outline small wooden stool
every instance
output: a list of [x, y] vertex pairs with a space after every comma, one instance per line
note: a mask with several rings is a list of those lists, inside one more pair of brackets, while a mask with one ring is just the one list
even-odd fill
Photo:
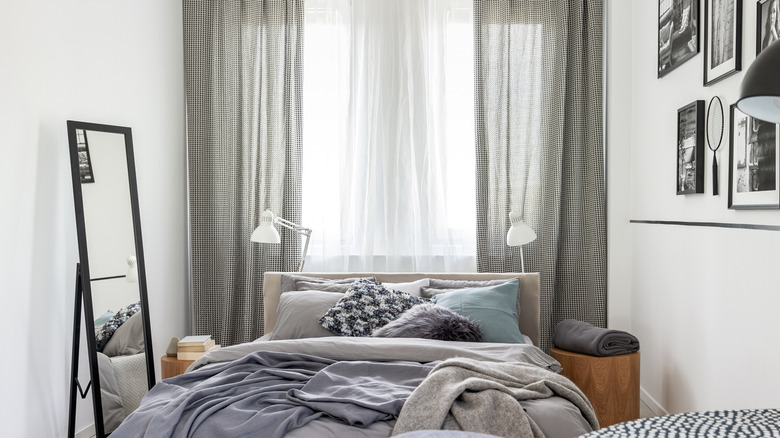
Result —
[[166, 356], [161, 356], [161, 375], [162, 379], [165, 379], [179, 375], [184, 373], [189, 366], [195, 361], [193, 360], [180, 360], [173, 356]]
[[618, 423], [638, 419], [639, 412], [640, 351], [623, 355], [600, 357], [581, 354], [552, 347], [551, 356], [557, 360], [563, 368], [562, 375], [573, 381], [583, 392], [592, 404], [601, 427], [605, 427]]

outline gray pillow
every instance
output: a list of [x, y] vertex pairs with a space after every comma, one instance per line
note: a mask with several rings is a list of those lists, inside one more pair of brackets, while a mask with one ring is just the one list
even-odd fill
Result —
[[[353, 282], [362, 278], [330, 279], [315, 277], [311, 277], [287, 274], [281, 274], [281, 293], [293, 291], [315, 290], [319, 291], [336, 292], [345, 293], [349, 288]], [[375, 277], [365, 277], [371, 281], [376, 282]]]
[[144, 338], [142, 312], [137, 312], [123, 323], [113, 334], [103, 349], [103, 353], [109, 357], [138, 354], [144, 351]]
[[426, 303], [415, 306], [403, 313], [396, 319], [377, 329], [371, 335], [375, 337], [399, 337], [433, 339], [447, 341], [478, 342], [482, 340], [482, 335], [479, 324], [464, 316], [458, 314], [445, 307], [430, 303]]
[[480, 280], [460, 280], [440, 279], [430, 278], [428, 287], [426, 289], [430, 291], [431, 295], [427, 296], [423, 295], [424, 297], [429, 298], [438, 293], [437, 290], [450, 291], [459, 289], [492, 286], [502, 284], [512, 280], [510, 279]]
[[317, 337], [334, 336], [334, 334], [321, 326], [319, 320], [328, 310], [336, 304], [343, 295], [342, 293], [311, 290], [313, 291], [294, 291], [281, 294], [277, 314], [277, 322], [270, 336], [270, 340], [311, 338]]

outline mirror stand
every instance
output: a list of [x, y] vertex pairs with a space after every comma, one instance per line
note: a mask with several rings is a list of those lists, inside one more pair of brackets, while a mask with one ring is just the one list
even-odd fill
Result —
[[[89, 393], [90, 389], [99, 391], [99, 381], [90, 379], [86, 387], [83, 389], [78, 377], [79, 360], [82, 302], [84, 298], [81, 271], [80, 263], [76, 263], [76, 269], [75, 296], [72, 341], [72, 353], [71, 370], [70, 393], [68, 428], [68, 437], [75, 437], [76, 398], [77, 392], [81, 399], [85, 399]], [[96, 436], [103, 436], [104, 432], [102, 423], [96, 422], [95, 427]], [[96, 413], [103, 408], [95, 403], [94, 408]], [[94, 336], [87, 336], [88, 341], [94, 340]], [[90, 356], [90, 369], [93, 369], [92, 359]]]

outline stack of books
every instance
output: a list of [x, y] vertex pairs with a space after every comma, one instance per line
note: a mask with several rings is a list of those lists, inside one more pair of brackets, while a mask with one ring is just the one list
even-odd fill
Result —
[[177, 360], [196, 360], [208, 352], [220, 348], [220, 345], [217, 345], [210, 335], [204, 335], [200, 336], [187, 336], [180, 340], [177, 345]]

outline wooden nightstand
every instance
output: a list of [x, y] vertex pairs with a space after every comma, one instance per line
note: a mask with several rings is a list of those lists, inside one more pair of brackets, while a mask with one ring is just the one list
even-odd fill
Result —
[[599, 357], [586, 355], [563, 350], [553, 347], [550, 355], [557, 360], [563, 368], [562, 375], [573, 381], [589, 399], [595, 411], [601, 427], [605, 427], [614, 424], [639, 418], [640, 352], [614, 356]]
[[161, 357], [161, 375], [162, 379], [165, 379], [179, 375], [184, 373], [189, 366], [195, 360], [180, 360], [173, 356], [166, 356]]

